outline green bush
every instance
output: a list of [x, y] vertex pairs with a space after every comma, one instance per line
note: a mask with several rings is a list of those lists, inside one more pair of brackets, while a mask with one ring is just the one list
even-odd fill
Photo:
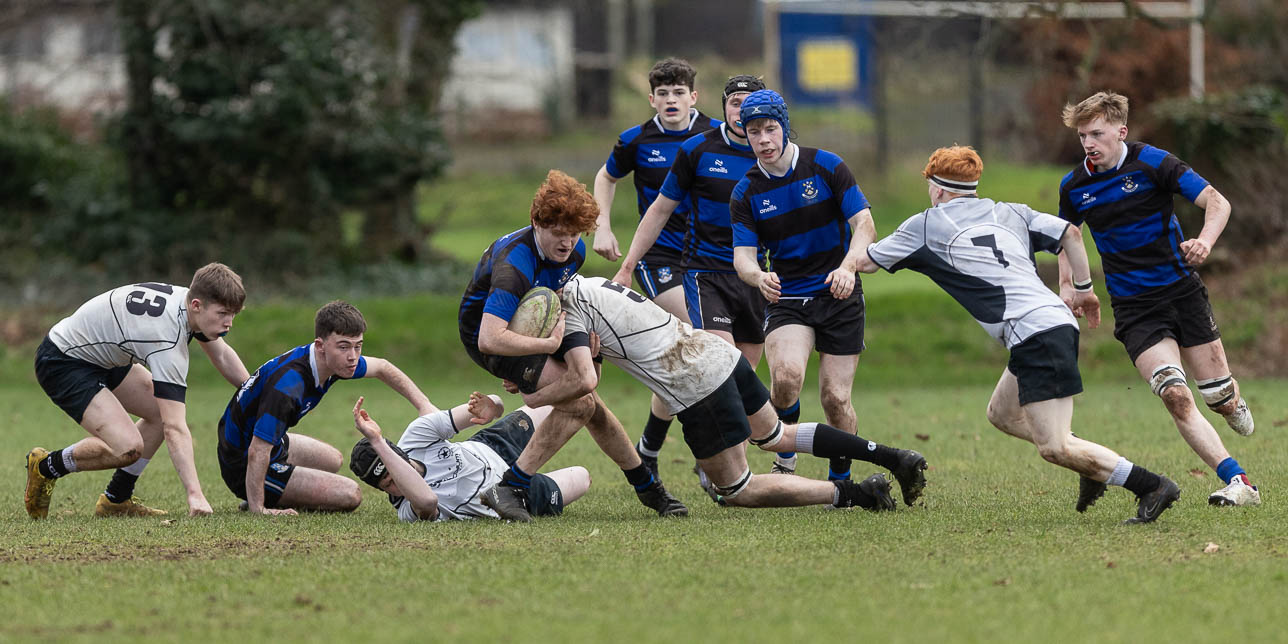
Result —
[[[1282, 170], [1288, 162], [1288, 98], [1279, 90], [1265, 86], [1251, 86], [1233, 92], [1211, 95], [1199, 100], [1176, 99], [1160, 102], [1152, 108], [1159, 127], [1159, 144], [1188, 161], [1232, 203], [1233, 213], [1221, 240], [1232, 248], [1254, 248], [1272, 246], [1283, 242], [1288, 235], [1288, 185], [1281, 180]], [[1190, 210], [1186, 216], [1185, 229], [1196, 231], [1202, 226], [1202, 213]]]

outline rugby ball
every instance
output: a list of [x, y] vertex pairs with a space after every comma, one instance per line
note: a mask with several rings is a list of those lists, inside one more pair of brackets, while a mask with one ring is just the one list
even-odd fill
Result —
[[536, 287], [527, 292], [520, 301], [517, 308], [508, 325], [509, 330], [524, 336], [543, 338], [548, 337], [556, 324], [561, 310], [559, 298], [553, 290], [545, 287]]

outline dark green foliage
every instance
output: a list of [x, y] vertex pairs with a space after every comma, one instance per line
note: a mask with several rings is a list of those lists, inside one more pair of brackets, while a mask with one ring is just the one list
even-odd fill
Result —
[[[1152, 111], [1159, 128], [1159, 144], [1187, 160], [1232, 202], [1233, 212], [1221, 242], [1235, 248], [1267, 247], [1282, 242], [1288, 233], [1288, 188], [1280, 178], [1288, 158], [1288, 98], [1279, 90], [1266, 86], [1250, 86], [1237, 91], [1207, 96], [1201, 100], [1175, 99], [1156, 104]], [[1197, 232], [1202, 225], [1202, 213], [1190, 211], [1184, 229]]]
[[344, 0], [231, 1], [117, 0], [116, 7], [129, 80], [126, 111], [104, 125], [104, 143], [77, 142], [61, 130], [53, 113], [0, 107], [0, 206], [7, 214], [0, 240], [5, 259], [0, 276], [37, 279], [40, 264], [94, 265], [100, 272], [177, 279], [190, 275], [192, 267], [219, 258], [247, 274], [268, 274], [288, 280], [353, 264], [420, 257], [426, 231], [415, 222], [415, 186], [442, 173], [450, 156], [431, 109], [446, 74], [456, 28], [480, 6], [476, 0], [418, 0], [361, 3]]

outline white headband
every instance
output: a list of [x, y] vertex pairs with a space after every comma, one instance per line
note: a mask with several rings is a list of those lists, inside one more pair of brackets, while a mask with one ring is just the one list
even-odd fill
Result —
[[936, 175], [932, 175], [931, 181], [943, 188], [956, 192], [961, 192], [972, 193], [977, 191], [978, 180], [972, 181], [959, 181], [946, 179]]

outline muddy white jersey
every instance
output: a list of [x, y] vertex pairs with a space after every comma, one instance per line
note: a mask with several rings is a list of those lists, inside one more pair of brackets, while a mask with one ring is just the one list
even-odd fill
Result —
[[142, 283], [119, 287], [90, 299], [73, 314], [57, 323], [49, 332], [50, 339], [65, 355], [105, 368], [120, 367], [140, 362], [149, 369], [154, 381], [185, 388], [189, 365], [189, 341], [191, 337], [188, 321], [187, 302], [188, 288], [161, 283]]
[[[479, 502], [479, 494], [499, 482], [509, 467], [497, 452], [484, 443], [470, 440], [455, 442], [449, 441], [459, 430], [453, 423], [450, 410], [441, 410], [417, 418], [410, 423], [396, 444], [412, 458], [423, 463], [426, 469], [423, 479], [438, 496], [439, 521], [485, 517], [500, 518], [496, 513]], [[401, 497], [393, 500], [400, 519], [409, 522], [416, 522], [419, 518], [409, 502]]]
[[893, 234], [867, 247], [868, 255], [875, 263], [892, 273], [905, 267], [927, 275], [971, 313], [986, 331], [1009, 349], [1037, 333], [1062, 325], [1077, 325], [1069, 308], [1037, 275], [1033, 252], [1040, 250], [1057, 253], [1063, 249], [1061, 239], [1069, 222], [1018, 203], [996, 202], [990, 199], [963, 197], [935, 206], [906, 220]]
[[741, 354], [734, 346], [707, 332], [694, 329], [638, 293], [601, 277], [588, 277], [577, 275], [561, 290], [561, 303], [566, 314], [565, 333], [583, 332], [598, 334], [601, 344], [600, 355], [629, 373], [646, 386], [666, 404], [673, 415], [699, 402], [721, 385], [732, 373]]

